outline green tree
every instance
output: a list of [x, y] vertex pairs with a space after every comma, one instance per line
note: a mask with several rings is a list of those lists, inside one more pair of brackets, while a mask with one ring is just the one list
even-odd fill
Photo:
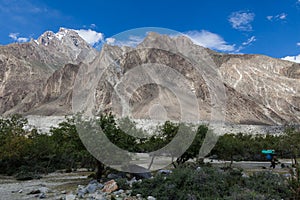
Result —
[[[213, 150], [213, 153], [218, 155], [222, 157], [221, 158], [225, 159], [230, 160], [230, 166], [232, 165], [234, 158], [235, 155], [239, 155], [243, 154], [243, 144], [239, 142], [238, 138], [233, 134], [226, 134], [222, 136], [221, 136], [218, 141], [216, 145]], [[237, 137], [241, 138], [241, 135]]]
[[193, 159], [198, 157], [199, 151], [200, 148], [208, 131], [208, 127], [204, 125], [200, 125], [197, 129], [196, 135], [192, 143], [189, 147], [184, 153], [184, 154], [179, 157], [176, 161], [178, 165], [182, 164], [190, 159]]
[[28, 131], [23, 128], [28, 126], [27, 120], [20, 115], [15, 114], [17, 115], [13, 115], [9, 118], [4, 119], [0, 119], [0, 168], [2, 172], [8, 172], [8, 175], [12, 173], [21, 166], [24, 162], [24, 158], [29, 154], [32, 141], [27, 137], [33, 132], [37, 130]]
[[[170, 148], [168, 153], [173, 157], [176, 157], [176, 160], [173, 161], [173, 166], [176, 167], [182, 164], [191, 159], [197, 158], [200, 148], [208, 130], [207, 126], [201, 124], [197, 129], [194, 138], [191, 138], [194, 130], [192, 125], [181, 124], [177, 124], [169, 121], [166, 121], [163, 125], [159, 127], [159, 134], [151, 137], [145, 142], [148, 151], [153, 151], [163, 147], [169, 143], [175, 138], [179, 131], [185, 134], [185, 138], [180, 138], [180, 143], [176, 144]], [[191, 144], [188, 145], [190, 139], [193, 139]], [[181, 148], [188, 146], [186, 150]], [[153, 159], [154, 157], [157, 155], [153, 155]]]
[[298, 165], [297, 157], [298, 157], [300, 149], [300, 133], [296, 131], [297, 130], [293, 127], [287, 127], [285, 130], [284, 135], [280, 137], [279, 147], [283, 150], [281, 151], [285, 151], [285, 154], [291, 155], [290, 156], [294, 165]]
[[[56, 127], [51, 128], [50, 133], [50, 137], [51, 141], [54, 146], [54, 157], [56, 160], [59, 159], [65, 164], [62, 165], [66, 166], [71, 169], [72, 168], [77, 168], [77, 164], [75, 163], [85, 160], [91, 160], [92, 158], [91, 156], [86, 149], [81, 140], [78, 134], [74, 120], [74, 118], [66, 118], [66, 121], [65, 121], [61, 123]], [[81, 165], [83, 164], [82, 162]]]

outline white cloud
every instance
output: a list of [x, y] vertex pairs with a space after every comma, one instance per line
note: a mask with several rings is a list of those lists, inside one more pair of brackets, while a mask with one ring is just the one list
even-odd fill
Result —
[[282, 13], [276, 16], [276, 17], [282, 20], [286, 19], [287, 15], [286, 13]]
[[232, 13], [231, 14], [228, 19], [228, 20], [231, 24], [233, 28], [242, 31], [252, 31], [252, 27], [251, 23], [254, 19], [255, 15], [254, 13], [250, 12], [237, 11]]
[[296, 56], [287, 56], [281, 59], [293, 62], [300, 63], [300, 54]]
[[247, 41], [242, 43], [243, 46], [247, 46], [251, 44], [256, 41], [256, 37], [254, 36], [252, 36], [252, 37], [247, 40]]
[[126, 39], [122, 40], [119, 40], [115, 38], [106, 38], [107, 45], [108, 44], [118, 46], [123, 46], [136, 47], [138, 44], [142, 42], [145, 37], [140, 36], [136, 36], [132, 35], [130, 36]]
[[184, 34], [191, 38], [194, 43], [199, 45], [205, 47], [221, 51], [234, 51], [235, 47], [235, 45], [230, 45], [220, 36], [214, 33], [204, 30], [200, 31], [190, 31]]
[[94, 29], [95, 27], [96, 29], [97, 25], [93, 23], [93, 24], [90, 25], [90, 28]]
[[[199, 31], [189, 31], [183, 34], [185, 35], [191, 39], [195, 44], [208, 48], [221, 51], [225, 51], [229, 52], [235, 50], [235, 45], [229, 45], [222, 37], [217, 34], [210, 32], [206, 30], [203, 30]], [[135, 47], [142, 42], [145, 37], [146, 36], [136, 36], [132, 35], [127, 38], [122, 40], [119, 40], [115, 38], [106, 38], [105, 40], [107, 44], [111, 45], [122, 46], [126, 46]], [[171, 36], [175, 37], [179, 35], [170, 35]]]
[[73, 30], [78, 33], [78, 35], [82, 38], [88, 43], [93, 46], [95, 44], [103, 40], [104, 36], [103, 33], [100, 33], [90, 29], [86, 30], [87, 29], [82, 29], [78, 30]]
[[238, 53], [242, 50], [246, 48], [248, 46], [252, 45], [252, 42], [253, 44], [256, 40], [256, 38], [257, 37], [253, 36], [249, 38], [248, 37], [247, 41], [244, 42], [237, 48], [236, 49], [234, 52], [234, 53]]
[[22, 43], [30, 41], [29, 40], [29, 38], [23, 37], [18, 37], [19, 33], [10, 33], [9, 36], [10, 38], [17, 42]]
[[116, 39], [114, 38], [106, 38], [105, 40], [107, 44], [112, 45], [115, 43]]
[[[300, 42], [299, 42], [295, 45], [300, 46]], [[299, 0], [299, 1], [300, 1], [300, 0]]]
[[29, 40], [29, 38], [21, 37], [16, 39], [18, 40], [17, 41], [21, 43], [28, 42]]
[[277, 21], [282, 20], [286, 20], [286, 19], [288, 15], [286, 13], [282, 13], [274, 16], [269, 16], [265, 17], [270, 21], [274, 21], [273, 20]]
[[14, 40], [17, 40], [17, 35], [18, 37], [19, 33], [10, 33], [9, 36], [11, 38]]

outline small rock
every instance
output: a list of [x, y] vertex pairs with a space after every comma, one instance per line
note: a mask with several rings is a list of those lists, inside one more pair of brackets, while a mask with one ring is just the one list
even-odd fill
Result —
[[40, 200], [41, 199], [47, 198], [46, 197], [45, 193], [41, 193], [39, 196]]
[[123, 198], [125, 198], [127, 196], [126, 193], [121, 193], [119, 196]]
[[98, 183], [95, 183], [91, 184], [87, 184], [89, 185], [85, 188], [87, 192], [91, 194], [95, 192], [96, 191], [98, 187]]
[[166, 170], [162, 169], [158, 171], [158, 174], [164, 174], [168, 175], [172, 173], [172, 171], [170, 170]]
[[96, 180], [92, 180], [88, 183], [91, 184], [98, 184], [98, 181]]
[[64, 194], [68, 193], [64, 190], [60, 192], [62, 193], [60, 194]]
[[119, 195], [125, 192], [123, 191], [125, 190], [121, 189], [112, 193], [115, 195]]
[[18, 193], [22, 193], [24, 191], [22, 189], [18, 191]]
[[136, 197], [141, 198], [143, 196], [141, 194], [137, 194]]
[[137, 182], [136, 178], [134, 177], [129, 181], [126, 180], [126, 182], [131, 188], [132, 186], [132, 184], [136, 182]]
[[48, 193], [49, 192], [49, 188], [45, 187], [40, 187], [39, 190], [41, 193]]
[[152, 177], [152, 175], [149, 170], [141, 166], [134, 164], [128, 164], [130, 165], [122, 166], [122, 170], [124, 171], [128, 171], [131, 172], [132, 175], [138, 178], [144, 179], [148, 179]]
[[245, 178], [249, 178], [249, 177], [246, 173], [242, 172], [242, 177]]
[[76, 199], [76, 195], [72, 194], [68, 194], [68, 196], [67, 194], [65, 200], [75, 200]]
[[118, 179], [123, 177], [117, 174], [111, 173], [107, 175], [107, 178], [110, 179]]
[[147, 200], [156, 200], [156, 198], [152, 196], [149, 196], [148, 195]]
[[91, 199], [100, 200], [106, 200], [105, 196], [102, 194], [93, 194], [91, 198]]
[[130, 195], [132, 192], [132, 190], [126, 190], [125, 193], [126, 195]]
[[42, 192], [39, 190], [33, 190], [31, 192], [27, 193], [27, 195], [38, 194]]
[[83, 188], [81, 187], [77, 189], [77, 195], [79, 198], [83, 198], [84, 196], [87, 192], [86, 188]]
[[115, 180], [111, 180], [109, 181], [104, 184], [104, 189], [103, 187], [102, 192], [111, 193], [117, 190], [118, 189], [117, 182], [116, 184]]
[[291, 176], [291, 174], [287, 173], [282, 175], [285, 177], [290, 178]]

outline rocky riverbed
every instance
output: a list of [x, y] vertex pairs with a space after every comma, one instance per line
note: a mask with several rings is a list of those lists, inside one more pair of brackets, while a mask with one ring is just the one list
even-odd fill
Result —
[[18, 181], [12, 177], [5, 176], [1, 176], [0, 181], [0, 200], [15, 200], [47, 198], [48, 199], [66, 199], [67, 194], [74, 190], [81, 184], [87, 184], [88, 182], [87, 178], [88, 174], [87, 172], [78, 172], [74, 173], [52, 173], [47, 175], [43, 175], [41, 179], [37, 179], [25, 181]]
[[[130, 185], [131, 185], [135, 182], [142, 181], [142, 179], [139, 180], [135, 177], [127, 179], [126, 183], [127, 187], [125, 188], [118, 184], [118, 179], [120, 176], [116, 174], [110, 174], [100, 182], [95, 181], [88, 177], [92, 173], [84, 169], [69, 173], [59, 172], [51, 173], [47, 175], [43, 175], [41, 179], [30, 180], [26, 181], [17, 181], [14, 177], [0, 176], [0, 200], [21, 200], [38, 199], [61, 200], [75, 200], [79, 199], [98, 200], [108, 200], [112, 199], [121, 200], [155, 200], [155, 197], [151, 196], [143, 197], [138, 194], [133, 197]], [[242, 162], [234, 162], [232, 167], [242, 168], [244, 169], [243, 176], [246, 177], [255, 172], [262, 171], [271, 171], [274, 173], [281, 174], [287, 177], [290, 177], [291, 164], [290, 160], [280, 160], [285, 167], [278, 165], [272, 170], [269, 168], [270, 162], [250, 162], [246, 161]], [[205, 159], [205, 162], [210, 162], [213, 166], [222, 168], [229, 165], [229, 161], [222, 161]], [[164, 174], [172, 173], [172, 170], [161, 170], [156, 173], [166, 173]]]
[[[225, 124], [211, 123], [203, 121], [199, 124], [210, 124], [210, 128], [212, 128], [215, 132], [220, 134], [229, 133], [237, 134], [238, 133], [243, 133], [255, 135], [256, 134], [268, 134], [266, 133], [275, 134], [282, 134], [285, 128], [284, 126], [280, 125], [268, 126], [270, 125], [257, 125], [235, 124]], [[34, 115], [25, 116], [27, 117], [30, 128], [35, 127], [41, 132], [48, 133], [51, 127], [57, 127], [59, 123], [65, 120], [65, 116], [44, 116]], [[165, 121], [152, 120], [138, 119], [140, 120], [135, 120], [137, 128], [141, 128], [149, 133], [154, 133], [157, 126], [162, 125]]]
[[[75, 171], [77, 172], [67, 173], [57, 172], [44, 175], [41, 179], [37, 179], [25, 181], [20, 181], [8, 176], [0, 176], [0, 200], [25, 200], [38, 199], [61, 200], [75, 200], [79, 199], [100, 200], [108, 200], [112, 199], [123, 200], [145, 200], [143, 199], [155, 200], [155, 198], [150, 196], [144, 198], [140, 195], [132, 196], [130, 189], [126, 190], [122, 189], [113, 178], [121, 178], [114, 174], [110, 174], [105, 181], [98, 182], [87, 177], [92, 173], [85, 171]], [[130, 185], [138, 181], [134, 176], [131, 180], [127, 180], [126, 184]]]

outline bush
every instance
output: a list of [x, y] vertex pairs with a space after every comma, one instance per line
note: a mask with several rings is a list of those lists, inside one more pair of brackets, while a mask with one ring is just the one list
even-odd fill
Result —
[[57, 169], [76, 168], [78, 163], [82, 163], [86, 166], [90, 166], [92, 157], [87, 151], [83, 145], [77, 133], [75, 125], [72, 119], [68, 119], [57, 127], [51, 129], [51, 134], [38, 134], [35, 129], [28, 131], [23, 128], [28, 125], [27, 120], [19, 115], [14, 115], [10, 118], [6, 119], [0, 119], [0, 173], [10, 175], [16, 174], [17, 179], [28, 179], [31, 177], [36, 177], [31, 174], [46, 173], [52, 172]]
[[141, 194], [145, 197], [152, 195], [158, 199], [172, 200], [171, 199], [177, 200], [180, 199], [250, 199], [287, 199], [290, 195], [288, 186], [282, 177], [274, 174], [262, 172], [248, 178], [243, 177], [240, 169], [224, 171], [211, 167], [204, 166], [199, 171], [191, 168], [178, 168], [173, 171], [173, 173], [167, 176], [158, 175], [152, 179], [144, 180], [140, 183], [135, 183], [133, 186], [133, 194]]
[[293, 162], [296, 163], [296, 159], [300, 152], [300, 133], [292, 128], [288, 128], [283, 134], [278, 136], [269, 134], [265, 135], [256, 135], [256, 136], [245, 134], [226, 134], [220, 137], [217, 143], [209, 155], [216, 155], [220, 159], [235, 161], [247, 160], [250, 161], [263, 161], [267, 160], [265, 155], [261, 154], [261, 150], [266, 149], [273, 149], [276, 151], [277, 157], [282, 158], [289, 158], [293, 159]]

